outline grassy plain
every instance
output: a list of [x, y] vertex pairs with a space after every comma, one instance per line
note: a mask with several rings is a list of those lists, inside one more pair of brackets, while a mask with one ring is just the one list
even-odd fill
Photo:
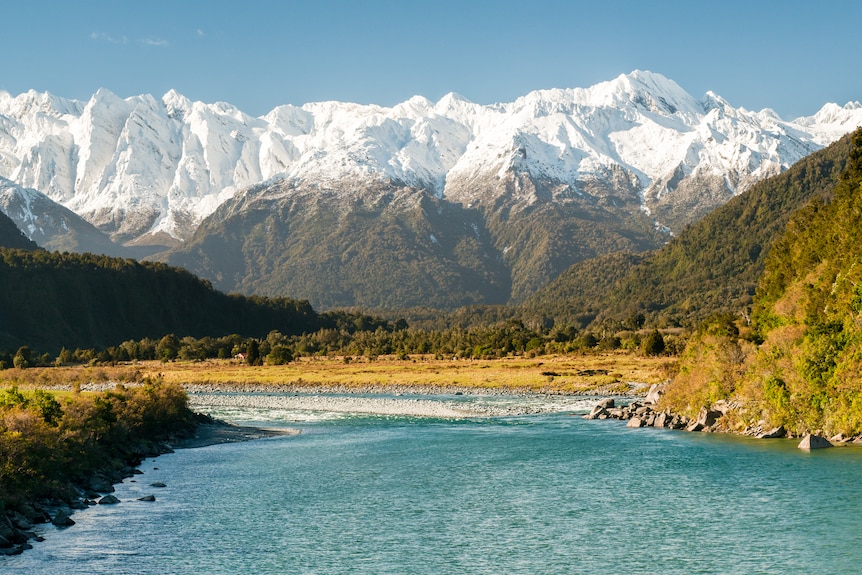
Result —
[[147, 377], [161, 377], [166, 383], [237, 386], [292, 385], [298, 387], [357, 389], [396, 387], [477, 389], [523, 391], [547, 393], [588, 393], [594, 390], [628, 392], [631, 383], [648, 385], [669, 379], [676, 360], [665, 357], [648, 357], [626, 352], [614, 352], [605, 354], [516, 357], [489, 360], [435, 359], [431, 356], [416, 356], [406, 360], [385, 356], [370, 360], [366, 358], [303, 358], [283, 366], [249, 366], [233, 360], [217, 360], [198, 362], [138, 362], [114, 366], [33, 368], [25, 370], [10, 369], [0, 373], [0, 385], [56, 387], [78, 384], [140, 381]]

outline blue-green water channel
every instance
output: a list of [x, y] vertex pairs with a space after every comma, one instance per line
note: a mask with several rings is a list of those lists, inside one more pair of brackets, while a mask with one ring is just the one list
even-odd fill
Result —
[[[370, 416], [301, 417], [301, 423], [259, 409], [245, 414], [247, 421], [302, 428], [302, 435], [184, 450], [144, 462], [143, 474], [117, 487], [121, 505], [99, 506], [73, 515], [78, 525], [61, 531], [46, 525], [42, 530], [46, 540], [20, 556], [0, 560], [0, 573], [25, 574], [442, 574], [854, 574], [862, 570], [862, 448], [839, 448], [806, 453], [785, 440], [761, 441], [715, 435], [627, 428], [620, 422], [583, 420], [568, 413], [485, 419], [451, 420]], [[156, 503], [137, 502], [136, 496], [156, 494]], [[148, 487], [153, 481], [164, 481], [166, 488]], [[242, 410], [231, 415], [242, 422]]]

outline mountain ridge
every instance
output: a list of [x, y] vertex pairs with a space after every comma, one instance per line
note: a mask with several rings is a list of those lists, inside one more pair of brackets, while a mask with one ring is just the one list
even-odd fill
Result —
[[[172, 89], [160, 99], [147, 95], [123, 99], [103, 89], [85, 103], [32, 92], [15, 97], [0, 92], [0, 176], [14, 183], [19, 196], [35, 191], [76, 213], [110, 241], [94, 248], [106, 254], [117, 246], [192, 270], [225, 291], [304, 298], [319, 306], [441, 306], [522, 302], [574, 263], [617, 251], [637, 252], [657, 248], [685, 227], [763, 179], [778, 173], [862, 123], [862, 105], [826, 105], [813, 115], [786, 122], [769, 109], [753, 112], [734, 107], [713, 92], [698, 100], [660, 73], [636, 71], [590, 87], [534, 91], [510, 103], [479, 105], [450, 93], [436, 102], [418, 96], [392, 107], [333, 102], [281, 106], [255, 119], [227, 103], [194, 103]], [[82, 242], [61, 229], [41, 243], [80, 249]], [[279, 219], [255, 210], [263, 199]], [[35, 228], [23, 219], [15, 223], [29, 231]]]
[[[435, 103], [418, 96], [392, 107], [333, 102], [278, 106], [263, 117], [251, 117], [230, 104], [193, 102], [171, 89], [160, 100], [147, 94], [123, 99], [102, 88], [86, 103], [31, 91], [14, 97], [0, 92], [0, 174], [21, 186], [36, 189], [75, 212], [120, 242], [164, 233], [181, 240], [190, 236], [199, 222], [238, 190], [280, 176], [306, 181], [332, 182], [371, 175], [421, 188], [466, 204], [470, 201], [457, 182], [518, 167], [577, 188], [580, 180], [600, 178], [603, 170], [620, 165], [639, 181], [646, 209], [662, 203], [662, 195], [678, 170], [690, 176], [698, 165], [720, 166], [733, 195], [764, 175], [782, 169], [862, 122], [862, 110], [857, 102], [842, 107], [829, 103], [814, 115], [786, 122], [768, 109], [757, 113], [735, 108], [711, 92], [698, 101], [671, 80], [651, 72], [636, 71], [590, 87], [534, 91], [510, 103], [478, 105], [450, 93]], [[727, 146], [708, 144], [712, 131], [732, 140]], [[663, 141], [663, 150], [646, 153], [648, 141]]]

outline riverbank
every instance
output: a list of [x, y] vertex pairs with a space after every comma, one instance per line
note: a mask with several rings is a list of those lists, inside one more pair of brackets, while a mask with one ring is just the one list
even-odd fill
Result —
[[234, 425], [223, 421], [214, 420], [210, 423], [200, 423], [193, 433], [188, 436], [177, 439], [170, 445], [174, 449], [185, 449], [200, 448], [220, 444], [241, 442], [287, 435], [297, 435], [301, 431], [294, 429], [288, 429], [266, 428]]
[[689, 432], [726, 433], [760, 439], [803, 438], [799, 445], [801, 449], [814, 449], [830, 447], [837, 445], [855, 445], [862, 446], [862, 434], [851, 437], [837, 435], [830, 438], [824, 437], [817, 433], [808, 433], [797, 436], [783, 427], [766, 427], [764, 422], [738, 429], [733, 428], [728, 422], [734, 420], [739, 410], [739, 406], [731, 402], [721, 401], [700, 410], [694, 419], [660, 407], [659, 400], [664, 391], [662, 385], [653, 385], [643, 399], [624, 405], [616, 405], [614, 398], [606, 398], [597, 403], [584, 418], [601, 420], [612, 419], [627, 421], [627, 427], [633, 428], [650, 427], [683, 430]]
[[73, 493], [66, 498], [43, 499], [26, 503], [13, 510], [0, 515], [0, 557], [19, 554], [33, 547], [31, 542], [41, 542], [45, 539], [35, 533], [36, 525], [51, 523], [60, 529], [75, 525], [74, 514], [96, 504], [112, 505], [122, 502], [112, 495], [115, 485], [140, 474], [139, 467], [144, 459], [151, 459], [178, 449], [192, 449], [227, 443], [241, 442], [280, 436], [300, 434], [299, 430], [292, 429], [240, 426], [199, 414], [198, 423], [194, 430], [171, 438], [163, 442], [143, 442], [129, 446], [123, 466], [118, 469], [112, 466], [97, 471], [87, 481], [74, 484], [72, 488]]

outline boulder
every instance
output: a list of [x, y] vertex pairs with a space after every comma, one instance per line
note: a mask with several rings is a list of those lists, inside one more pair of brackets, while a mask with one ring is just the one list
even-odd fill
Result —
[[167, 487], [165, 486], [167, 485], [162, 482], [155, 482], [150, 484], [151, 487], [162, 488]]
[[52, 519], [38, 503], [34, 504], [26, 504], [22, 505], [22, 512], [32, 524], [49, 523]]
[[644, 421], [640, 418], [636, 416], [630, 419], [627, 424], [626, 427], [633, 428], [638, 428], [643, 427], [644, 423]]
[[703, 407], [698, 414], [696, 421], [702, 427], [710, 427], [715, 424], [717, 420], [722, 414], [720, 411], [708, 409], [705, 407]]
[[12, 521], [14, 527], [20, 530], [29, 530], [33, 528], [33, 524], [22, 514], [16, 511], [11, 514], [10, 517]]
[[11, 540], [14, 534], [15, 530], [12, 525], [11, 520], [6, 516], [0, 514], [0, 536], [4, 537]]
[[643, 402], [647, 404], [653, 405], [657, 404], [660, 398], [664, 393], [664, 386], [660, 384], [652, 384]]
[[61, 510], [57, 512], [51, 522], [54, 525], [58, 527], [67, 527], [75, 524], [75, 523], [66, 512]]
[[781, 438], [786, 435], [786, 431], [783, 426], [779, 426], [768, 431], [760, 433], [755, 437], [762, 439], [766, 439]]
[[138, 501], [142, 501], [151, 502], [155, 501], [155, 496], [151, 495], [147, 495], [137, 499]]
[[585, 419], [595, 419], [599, 418], [599, 416], [603, 414], [607, 414], [607, 410], [600, 404], [595, 406], [587, 416], [585, 416]]
[[657, 428], [661, 428], [668, 427], [670, 423], [668, 414], [665, 412], [660, 412], [655, 418], [654, 423], [653, 421], [653, 426]]
[[119, 499], [113, 495], [110, 494], [103, 497], [98, 500], [98, 504], [114, 504], [121, 503]]
[[703, 431], [704, 427], [699, 421], [693, 421], [686, 426], [688, 427], [685, 427], [686, 431], [693, 432]]
[[807, 434], [798, 445], [798, 448], [808, 450], [826, 448], [833, 447], [832, 443], [830, 443], [828, 439], [817, 435]]
[[615, 407], [615, 400], [612, 398], [607, 398], [603, 400], [596, 406], [608, 409], [611, 408]]

